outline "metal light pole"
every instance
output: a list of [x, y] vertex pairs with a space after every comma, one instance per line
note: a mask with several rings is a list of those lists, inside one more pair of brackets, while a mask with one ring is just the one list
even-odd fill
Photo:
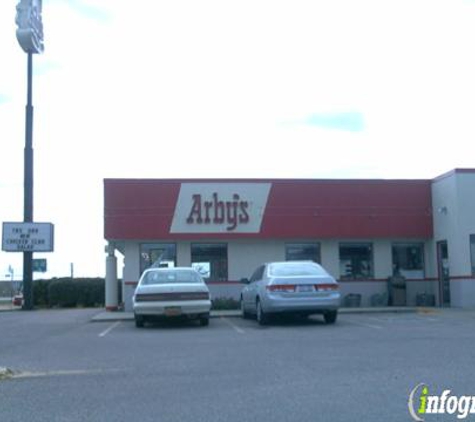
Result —
[[[24, 162], [24, 223], [33, 222], [33, 131], [33, 116], [32, 93], [33, 54], [30, 50], [27, 54], [28, 58], [27, 75], [27, 99], [26, 112], [25, 135]], [[33, 290], [32, 286], [33, 280], [33, 252], [29, 251], [23, 251], [23, 287], [24, 303], [23, 308], [27, 310], [33, 309]]]
[[[24, 222], [29, 223], [33, 222], [33, 116], [32, 93], [33, 55], [42, 53], [44, 48], [43, 44], [42, 5], [42, 0], [21, 0], [17, 6], [16, 23], [18, 27], [16, 33], [18, 42], [22, 48], [27, 54], [28, 59], [27, 72], [27, 95], [24, 156]], [[23, 309], [28, 310], [33, 309], [33, 251], [23, 251], [23, 286], [24, 302]]]

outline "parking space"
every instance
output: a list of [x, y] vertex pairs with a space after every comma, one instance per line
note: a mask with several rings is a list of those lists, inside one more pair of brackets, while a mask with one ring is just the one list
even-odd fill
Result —
[[[263, 420], [283, 421], [296, 420], [380, 420], [393, 421], [408, 420], [407, 407], [408, 391], [422, 381], [436, 388], [450, 388], [459, 394], [474, 394], [471, 370], [475, 347], [474, 321], [475, 313], [468, 311], [439, 310], [425, 313], [379, 314], [341, 314], [335, 325], [328, 325], [318, 316], [307, 319], [279, 319], [264, 327], [251, 320], [224, 316], [211, 319], [209, 327], [201, 327], [197, 322], [151, 324], [139, 330], [132, 321], [89, 322], [97, 310], [6, 312], [0, 314], [0, 366], [11, 368], [18, 377], [0, 381], [0, 421], [25, 420], [34, 413], [37, 420], [103, 420], [102, 415], [107, 413], [110, 420], [157, 420], [155, 409], [160, 409], [162, 420], [199, 421], [221, 421], [224, 417], [230, 421]], [[72, 417], [70, 408], [78, 408], [78, 403], [84, 403]], [[21, 399], [27, 396], [35, 398], [30, 402]], [[12, 408], [18, 412], [12, 417]]]
[[442, 331], [469, 328], [475, 320], [475, 311], [438, 310], [404, 313], [362, 313], [340, 314], [336, 325], [326, 325], [322, 317], [317, 315], [307, 318], [286, 317], [273, 319], [269, 325], [261, 326], [253, 319], [243, 319], [239, 317], [223, 316], [212, 318], [209, 327], [202, 327], [195, 321], [157, 321], [148, 323], [144, 329], [136, 328], [133, 321], [108, 321], [91, 323], [91, 318], [99, 311], [92, 309], [70, 311], [66, 310], [25, 312], [4, 312], [0, 314], [0, 328], [2, 332], [2, 347], [10, 346], [29, 338], [45, 341], [51, 336], [57, 336], [59, 332], [69, 336], [79, 332], [92, 333], [102, 339], [118, 332], [129, 333], [151, 332], [162, 335], [190, 335], [211, 336], [220, 335], [229, 331], [236, 334], [258, 335], [263, 332], [299, 332], [332, 333], [336, 335], [351, 333], [356, 329], [378, 330], [407, 333], [411, 331], [441, 329]]

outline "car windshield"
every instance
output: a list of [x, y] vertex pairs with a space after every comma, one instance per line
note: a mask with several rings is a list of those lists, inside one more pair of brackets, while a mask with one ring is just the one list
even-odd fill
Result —
[[269, 275], [273, 277], [280, 277], [303, 276], [325, 276], [329, 274], [321, 267], [313, 263], [307, 262], [302, 262], [300, 263], [290, 263], [270, 264], [269, 269]]
[[189, 270], [175, 270], [171, 271], [167, 270], [158, 270], [156, 271], [148, 271], [144, 276], [141, 282], [141, 285], [161, 284], [176, 283], [201, 283], [202, 281], [199, 275], [195, 271]]

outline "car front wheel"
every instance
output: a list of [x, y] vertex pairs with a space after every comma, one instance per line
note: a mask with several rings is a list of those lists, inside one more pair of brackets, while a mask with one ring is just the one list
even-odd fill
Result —
[[262, 308], [262, 306], [260, 301], [259, 299], [256, 303], [256, 318], [259, 325], [265, 325], [268, 323], [269, 317], [267, 313], [266, 314]]
[[324, 313], [324, 319], [327, 325], [328, 324], [333, 324], [336, 322], [338, 313], [336, 312], [338, 311], [328, 311]]
[[201, 317], [200, 320], [200, 325], [203, 326], [208, 326], [209, 324], [209, 317]]

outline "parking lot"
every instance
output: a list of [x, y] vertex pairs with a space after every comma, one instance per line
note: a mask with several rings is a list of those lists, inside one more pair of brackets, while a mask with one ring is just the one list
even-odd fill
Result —
[[[421, 382], [429, 384], [434, 392], [449, 389], [460, 395], [475, 395], [475, 383], [472, 375], [475, 356], [475, 311], [435, 310], [419, 313], [341, 314], [336, 325], [325, 325], [321, 317], [304, 320], [278, 320], [265, 327], [258, 326], [255, 321], [228, 317], [213, 318], [207, 328], [194, 323], [177, 324], [159, 323], [138, 330], [131, 321], [90, 322], [99, 309], [0, 312], [0, 366], [11, 369], [12, 374], [0, 381], [0, 421], [7, 421], [55, 421], [137, 420], [144, 421], [251, 421], [260, 420], [283, 421], [392, 421], [411, 420], [406, 403], [411, 389]], [[453, 415], [428, 415], [426, 420], [457, 420]]]

